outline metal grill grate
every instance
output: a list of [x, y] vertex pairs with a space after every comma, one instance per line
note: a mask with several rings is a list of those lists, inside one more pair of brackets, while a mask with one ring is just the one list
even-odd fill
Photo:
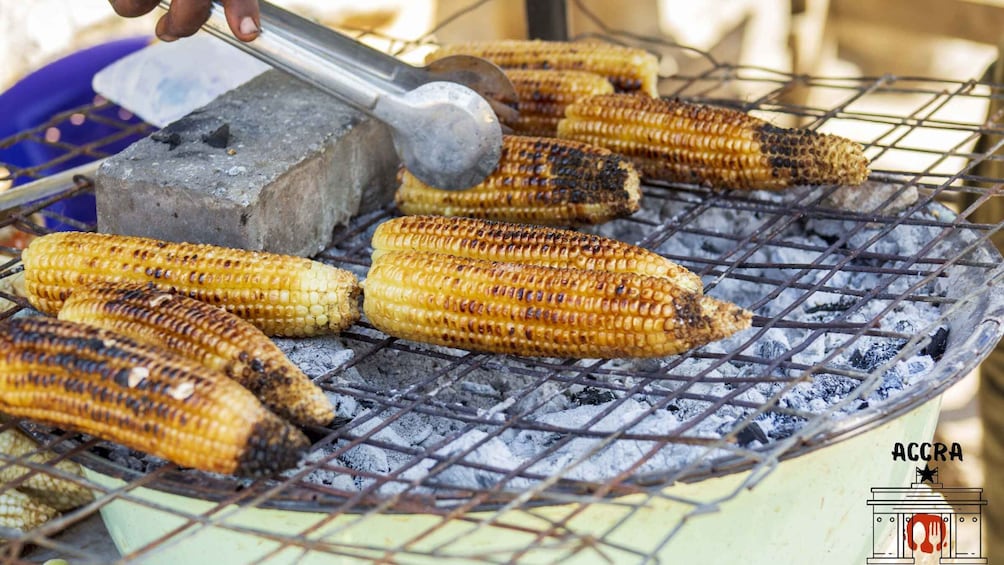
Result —
[[[281, 477], [253, 482], [200, 473], [128, 452], [100, 441], [23, 422], [7, 422], [1, 428], [22, 427], [62, 458], [74, 458], [91, 471], [81, 479], [20, 457], [0, 454], [0, 466], [19, 465], [87, 485], [99, 493], [96, 501], [27, 534], [0, 528], [9, 561], [30, 560], [44, 550], [82, 561], [98, 559], [58, 532], [123, 503], [170, 516], [160, 533], [127, 550], [127, 560], [165, 554], [211, 530], [248, 535], [268, 543], [257, 559], [298, 556], [303, 552], [393, 561], [459, 557], [505, 562], [542, 548], [548, 559], [654, 557], [696, 515], [759, 483], [784, 461], [843, 441], [897, 418], [940, 394], [985, 358], [1001, 334], [1003, 266], [989, 240], [1004, 224], [971, 221], [976, 208], [1002, 192], [1000, 181], [975, 173], [980, 163], [995, 160], [1004, 139], [999, 119], [963, 121], [947, 117], [956, 106], [984, 106], [1004, 95], [1004, 85], [904, 77], [839, 78], [805, 77], [718, 62], [706, 54], [700, 72], [663, 77], [663, 94], [742, 108], [778, 123], [846, 134], [863, 143], [872, 163], [875, 200], [857, 212], [832, 207], [840, 187], [800, 189], [780, 194], [711, 191], [694, 185], [649, 184], [641, 213], [601, 228], [602, 232], [655, 250], [701, 274], [707, 294], [732, 299], [757, 313], [752, 331], [686, 354], [653, 361], [528, 359], [477, 354], [396, 340], [361, 322], [335, 339], [280, 342], [337, 401], [342, 417], [330, 428], [308, 430], [315, 445], [306, 463]], [[0, 184], [34, 179], [77, 156], [104, 157], [103, 147], [126, 136], [150, 131], [101, 102], [57, 115], [41, 126], [0, 141], [0, 151], [24, 144], [44, 144], [62, 153], [43, 165], [7, 168]], [[94, 228], [46, 208], [71, 193], [19, 208], [0, 221], [8, 237], [0, 251], [13, 258], [0, 265], [0, 286], [19, 270], [17, 249], [26, 234], [42, 234], [58, 222], [80, 229]], [[372, 228], [395, 213], [389, 206], [340, 228], [320, 260], [366, 274]], [[632, 521], [662, 501], [678, 507], [661, 518], [657, 537], [637, 547], [621, 541]], [[74, 145], [52, 139], [52, 132], [82, 117], [115, 128], [111, 135]], [[684, 496], [664, 487], [738, 473], [740, 478], [726, 493]], [[606, 29], [602, 38], [658, 50], [665, 58], [679, 55], [683, 47]], [[400, 531], [371, 537], [357, 535], [380, 516], [399, 516]], [[248, 509], [293, 510], [300, 521], [241, 518]], [[909, 100], [914, 109], [903, 115], [883, 113], [872, 104], [891, 97]], [[578, 520], [600, 508], [614, 516], [597, 529], [581, 529]], [[502, 531], [521, 540], [518, 546], [491, 546], [482, 542]], [[198, 499], [202, 503], [178, 507], [176, 499], [151, 497], [151, 490]], [[0, 297], [12, 301], [1, 317], [18, 314], [27, 304], [6, 291]], [[797, 88], [811, 92], [810, 103], [791, 103], [788, 95]], [[80, 177], [71, 194], [90, 192], [90, 180]], [[931, 360], [914, 373], [903, 366], [924, 358]], [[801, 401], [822, 389], [824, 402]], [[0, 494], [23, 483], [24, 478], [0, 486]], [[926, 314], [915, 324], [902, 323], [916, 312]]]

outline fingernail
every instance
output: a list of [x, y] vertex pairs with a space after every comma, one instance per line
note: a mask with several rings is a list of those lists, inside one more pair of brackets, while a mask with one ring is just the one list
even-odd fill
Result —
[[239, 28], [242, 34], [247, 35], [257, 35], [260, 31], [260, 30], [252, 17], [247, 16], [241, 20]]
[[178, 37], [167, 33], [163, 33], [158, 35], [158, 38], [162, 41], [167, 42], [171, 42], [175, 41], [179, 38]]

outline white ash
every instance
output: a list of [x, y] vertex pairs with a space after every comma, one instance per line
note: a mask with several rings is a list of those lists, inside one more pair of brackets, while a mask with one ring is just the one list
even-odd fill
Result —
[[[901, 355], [907, 337], [854, 336], [854, 330], [773, 327], [751, 342], [759, 327], [702, 348], [692, 355], [651, 360], [583, 360], [564, 366], [557, 360], [530, 361], [516, 357], [485, 356], [470, 366], [461, 351], [405, 342], [408, 348], [385, 347], [370, 353], [374, 345], [341, 338], [278, 341], [281, 347], [314, 378], [340, 388], [329, 395], [348, 422], [339, 441], [304, 461], [305, 466], [345, 449], [349, 441], [362, 437], [364, 443], [340, 453], [334, 463], [360, 473], [350, 477], [323, 468], [312, 472], [307, 480], [347, 488], [366, 489], [382, 481], [379, 492], [389, 495], [414, 486], [424, 492], [469, 488], [523, 489], [548, 476], [600, 482], [621, 474], [667, 473], [743, 449], [763, 448], [802, 429], [810, 418], [825, 417], [835, 425], [847, 414], [887, 403], [930, 374], [936, 361], [916, 348]], [[876, 238], [884, 227], [827, 219], [796, 220], [783, 227], [773, 213], [711, 208], [695, 219], [687, 216], [701, 197], [682, 193], [661, 201], [647, 197], [639, 217], [664, 227], [679, 219], [687, 227], [653, 247], [667, 256], [691, 258], [682, 263], [702, 275], [710, 295], [754, 309], [757, 316], [794, 323], [868, 324], [871, 330], [910, 336], [937, 330], [940, 312], [936, 303], [906, 300], [865, 299], [861, 295], [872, 290], [897, 296], [918, 283], [921, 276], [867, 272], [871, 269], [930, 269], [882, 258], [913, 256], [939, 235], [940, 227], [902, 225]], [[653, 235], [650, 224], [618, 220], [589, 231], [630, 242], [647, 244]], [[711, 446], [608, 437], [616, 432], [658, 437], [704, 438], [718, 442]], [[943, 297], [954, 281], [938, 279], [914, 289], [913, 294]], [[751, 200], [781, 203], [806, 196], [797, 192], [785, 194], [752, 193]], [[725, 259], [729, 265], [746, 253], [745, 261], [720, 278], [715, 261]], [[737, 244], [737, 238], [769, 235], [770, 245]], [[842, 252], [827, 252], [816, 268], [806, 268], [843, 237]], [[923, 211], [914, 217], [944, 220], [945, 210]], [[833, 269], [856, 249], [869, 254], [846, 261], [851, 268]], [[732, 395], [734, 399], [709, 412], [713, 401]], [[877, 372], [873, 387], [865, 391], [860, 383]], [[759, 361], [720, 358], [736, 353]], [[701, 229], [721, 236], [693, 234]]]

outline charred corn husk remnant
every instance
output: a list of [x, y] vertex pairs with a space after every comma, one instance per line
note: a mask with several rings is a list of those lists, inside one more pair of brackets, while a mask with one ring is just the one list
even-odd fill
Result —
[[546, 136], [556, 136], [558, 123], [564, 116], [566, 107], [580, 98], [613, 92], [613, 86], [603, 77], [594, 73], [578, 71], [530, 70], [511, 69], [506, 72], [518, 95], [519, 118], [514, 122], [505, 122], [515, 131], [523, 135]]
[[98, 283], [75, 289], [58, 313], [60, 319], [85, 323], [115, 331], [142, 342], [161, 347], [211, 369], [221, 371], [251, 391], [272, 411], [298, 425], [327, 425], [334, 417], [334, 408], [321, 389], [296, 367], [266, 335], [249, 323], [221, 309], [188, 297], [158, 290], [149, 283]]
[[630, 215], [638, 209], [641, 194], [638, 174], [628, 160], [608, 150], [574, 141], [535, 137], [504, 136], [500, 164], [482, 183], [466, 190], [456, 191], [433, 188], [421, 182], [405, 169], [400, 174], [400, 186], [395, 196], [397, 205], [403, 213], [411, 215], [425, 214], [448, 216], [461, 216], [548, 225], [599, 224], [615, 218]]
[[428, 56], [427, 62], [451, 55], [471, 55], [486, 59], [505, 69], [545, 69], [586, 71], [604, 76], [619, 91], [627, 92], [640, 91], [651, 96], [657, 96], [657, 88], [659, 63], [657, 56], [641, 49], [604, 43], [578, 42], [556, 42], [536, 40], [499, 40], [491, 41], [458, 43], [444, 46]]
[[150, 282], [160, 289], [188, 296], [225, 309], [250, 322], [270, 336], [307, 336], [341, 331], [358, 320], [358, 281], [350, 272], [305, 258], [227, 248], [203, 244], [173, 243], [138, 237], [80, 232], [59, 232], [37, 238], [22, 252], [27, 298], [34, 307], [47, 314], [55, 315], [74, 288], [96, 282]]
[[375, 231], [372, 240], [375, 258], [387, 252], [406, 251], [438, 252], [462, 257], [554, 267], [570, 267], [589, 270], [630, 273], [663, 277], [686, 290], [698, 293], [703, 291], [702, 281], [698, 276], [685, 268], [657, 254], [637, 246], [600, 236], [561, 229], [466, 218], [450, 218], [431, 216], [405, 216], [385, 221]]
[[223, 374], [113, 332], [73, 322], [36, 317], [10, 320], [0, 324], [0, 412], [52, 425], [73, 429], [191, 467], [207, 471], [247, 476], [269, 475], [295, 465], [309, 443], [301, 432], [266, 409], [251, 393]]
[[488, 261], [428, 252], [388, 252], [375, 258], [365, 282], [364, 312], [372, 324], [389, 335], [434, 344], [482, 352], [531, 356], [598, 358], [663, 356], [678, 353], [728, 336], [750, 326], [751, 314], [737, 306], [685, 290], [661, 277]]
[[[90, 502], [93, 498], [92, 491], [74, 482], [13, 462], [9, 464], [0, 462], [0, 485], [18, 481], [16, 488], [42, 504], [60, 511], [66, 511]], [[0, 452], [9, 457], [40, 465], [44, 465], [70, 475], [81, 475], [81, 470], [78, 464], [66, 459], [59, 460], [57, 454], [43, 449], [23, 433], [15, 429], [0, 431]]]
[[631, 159], [644, 178], [709, 185], [713, 187], [743, 189], [779, 189], [802, 184], [861, 184], [868, 176], [868, 162], [859, 143], [834, 135], [818, 133], [807, 129], [784, 129], [736, 110], [681, 101], [612, 94], [581, 99], [566, 108], [566, 118], [559, 123], [558, 136], [606, 147]]

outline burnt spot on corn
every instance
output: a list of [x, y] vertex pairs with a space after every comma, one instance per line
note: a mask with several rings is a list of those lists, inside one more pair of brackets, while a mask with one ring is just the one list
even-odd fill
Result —
[[469, 258], [557, 267], [573, 267], [612, 272], [627, 272], [663, 277], [687, 290], [699, 293], [703, 292], [701, 279], [685, 268], [651, 251], [609, 238], [562, 229], [469, 218], [452, 218], [429, 216], [404, 216], [387, 221], [378, 226], [372, 237], [372, 245], [376, 253], [392, 251], [418, 251], [441, 252]]
[[295, 466], [309, 446], [309, 441], [301, 432], [286, 425], [280, 420], [255, 422], [250, 429], [245, 447], [238, 456], [234, 474], [250, 477], [265, 477]]
[[[574, 357], [647, 357], [669, 355], [719, 339], [749, 326], [730, 314], [736, 306], [684, 290], [666, 278], [635, 274], [488, 261], [433, 252], [388, 251], [377, 255], [369, 272], [363, 309], [376, 328], [396, 337], [486, 352], [535, 356]], [[445, 286], [439, 273], [456, 271], [457, 264], [465, 267]], [[658, 333], [646, 328], [662, 328]]]
[[[272, 411], [298, 425], [326, 425], [334, 416], [334, 409], [320, 388], [296, 367], [268, 337], [252, 325], [221, 309], [184, 296], [164, 292], [149, 284], [119, 283], [97, 283], [77, 289], [60, 310], [59, 319], [85, 323], [121, 333], [139, 341], [162, 348], [209, 369], [222, 372], [252, 392]], [[145, 378], [134, 369], [131, 373], [124, 373], [117, 378], [143, 384]], [[173, 392], [182, 400], [185, 392], [182, 388]]]
[[[0, 323], [0, 408], [7, 414], [80, 431], [173, 461], [181, 465], [220, 473], [245, 473], [243, 460], [256, 458], [267, 463], [249, 467], [250, 473], [269, 472], [293, 465], [306, 442], [300, 432], [267, 410], [247, 391], [222, 374], [207, 369], [185, 359], [97, 327], [69, 321], [38, 318], [24, 318]], [[249, 435], [251, 430], [260, 430], [258, 436]], [[103, 348], [92, 347], [98, 341]]]
[[[27, 298], [36, 309], [54, 316], [74, 289], [88, 284], [105, 282], [150, 283], [160, 290], [177, 293], [211, 303], [242, 316], [270, 335], [301, 336], [337, 332], [358, 320], [358, 280], [347, 271], [304, 258], [199, 244], [163, 242], [146, 238], [94, 233], [60, 232], [36, 238], [22, 254]], [[291, 309], [304, 314], [294, 316], [287, 315]]]
[[470, 217], [551, 225], [596, 224], [637, 212], [641, 196], [638, 175], [629, 162], [608, 150], [577, 142], [534, 137], [504, 136], [500, 162], [496, 170], [480, 184], [465, 191], [451, 191], [436, 189], [422, 183], [407, 171], [402, 174], [400, 186], [395, 196], [396, 203], [403, 212], [410, 215], [427, 214]]
[[619, 91], [644, 93], [654, 97], [657, 93], [658, 61], [656, 56], [641, 49], [604, 43], [584, 43], [531, 40], [500, 40], [493, 41], [458, 43], [442, 47], [427, 58], [427, 62], [447, 56], [461, 54], [472, 55], [487, 59], [505, 69], [575, 71], [585, 71], [605, 77]]
[[612, 94], [588, 97], [570, 105], [558, 128], [559, 137], [573, 139], [606, 147], [629, 158], [646, 178], [738, 189], [780, 189], [799, 184], [859, 184], [867, 178], [868, 163], [860, 145], [844, 138], [803, 129], [784, 129], [734, 109], [697, 104], [684, 101]]

